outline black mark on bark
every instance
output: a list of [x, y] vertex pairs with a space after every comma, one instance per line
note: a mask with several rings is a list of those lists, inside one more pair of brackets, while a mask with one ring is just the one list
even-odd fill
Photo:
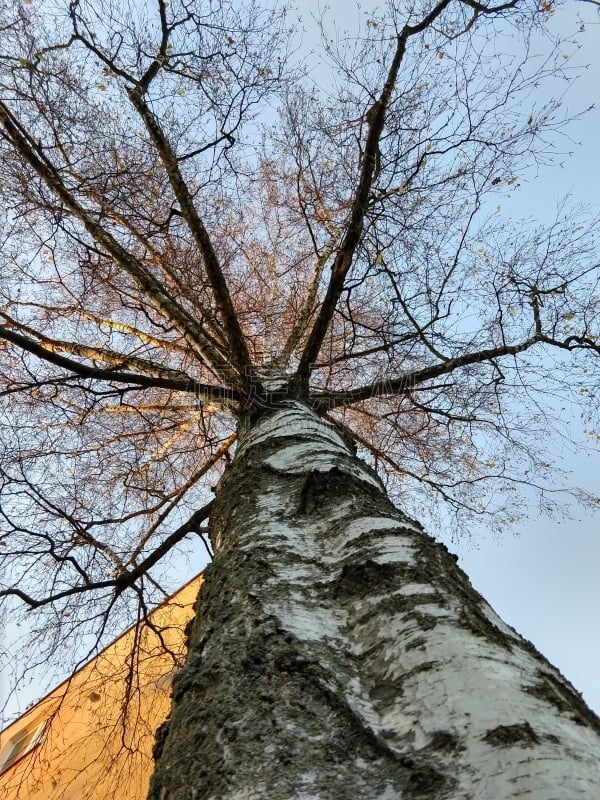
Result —
[[526, 747], [533, 746], [540, 743], [540, 739], [528, 722], [524, 722], [508, 726], [499, 726], [488, 731], [483, 738], [484, 741], [493, 746], [498, 747], [505, 747], [517, 744]]
[[337, 580], [334, 592], [336, 597], [355, 597], [368, 596], [393, 590], [397, 584], [397, 566], [393, 564], [380, 564], [372, 560], [368, 560], [363, 563], [357, 564], [347, 564], [343, 567]]
[[155, 762], [160, 759], [169, 730], [170, 724], [170, 718], [168, 717], [158, 728], [155, 733], [155, 739], [152, 751], [152, 756]]
[[426, 650], [427, 640], [423, 637], [416, 637], [413, 641], [409, 642], [405, 645], [405, 650], [409, 651], [413, 649], [419, 649]]
[[411, 771], [407, 784], [408, 791], [412, 797], [430, 797], [435, 795], [435, 792], [439, 791], [446, 782], [446, 780], [439, 772], [432, 768], [418, 767]]
[[320, 507], [322, 500], [322, 496], [326, 490], [326, 483], [324, 474], [316, 471], [310, 471], [307, 475], [301, 490], [297, 510], [298, 515], [312, 514]]
[[439, 730], [432, 734], [428, 749], [444, 753], [457, 753], [466, 748], [461, 741], [460, 737], [447, 731]]

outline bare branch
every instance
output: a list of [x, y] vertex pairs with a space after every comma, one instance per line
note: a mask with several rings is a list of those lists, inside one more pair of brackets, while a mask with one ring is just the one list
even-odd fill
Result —
[[343, 290], [346, 277], [351, 267], [356, 249], [361, 237], [366, 213], [368, 208], [370, 191], [377, 176], [377, 166], [380, 155], [379, 143], [384, 129], [387, 108], [396, 85], [398, 75], [406, 50], [407, 43], [410, 37], [419, 33], [432, 24], [450, 4], [451, 0], [441, 0], [421, 22], [415, 25], [406, 25], [398, 35], [395, 52], [381, 94], [368, 111], [366, 115], [368, 126], [359, 179], [352, 198], [350, 220], [333, 262], [327, 291], [309, 335], [301, 357], [297, 373], [300, 383], [307, 383], [311, 365], [316, 361], [336, 306]]
[[[227, 408], [239, 401], [239, 394], [228, 388], [204, 384], [174, 371], [168, 377], [169, 370], [162, 370], [152, 367], [156, 374], [152, 376], [127, 372], [117, 368], [109, 369], [88, 366], [58, 354], [55, 349], [66, 349], [67, 343], [53, 342], [45, 337], [39, 336], [41, 343], [23, 335], [4, 325], [0, 325], [0, 337], [35, 355], [39, 358], [67, 370], [71, 373], [86, 378], [114, 383], [130, 384], [145, 387], [163, 388], [195, 395], [200, 401]], [[78, 354], [91, 356], [94, 348], [86, 348], [82, 346]], [[123, 367], [136, 365], [125, 356], [122, 362]], [[117, 353], [114, 360], [118, 361]], [[149, 365], [148, 371], [152, 371]]]
[[498, 358], [515, 355], [524, 352], [540, 342], [540, 338], [536, 335], [521, 343], [514, 345], [506, 345], [465, 354], [461, 356], [449, 359], [441, 363], [410, 372], [398, 377], [381, 380], [344, 392], [315, 393], [313, 397], [317, 408], [324, 410], [344, 406], [381, 396], [401, 395], [410, 394], [419, 386], [430, 380], [449, 374], [461, 368], [475, 364], [490, 363]]
[[[180, 171], [177, 158], [156, 118], [142, 97], [158, 68], [159, 62], [155, 61], [137, 87], [129, 90], [128, 95], [133, 105], [140, 115], [154, 143], [166, 169], [173, 191], [181, 206], [182, 213], [187, 222], [199, 250], [202, 254], [206, 270], [214, 295], [217, 307], [223, 322], [232, 356], [232, 361], [238, 372], [238, 382], [246, 386], [248, 369], [251, 363], [250, 357], [234, 306], [232, 302], [226, 280], [210, 237], [195, 207], [193, 199]], [[156, 65], [156, 71], [151, 68]]]
[[135, 281], [146, 295], [153, 306], [168, 316], [179, 329], [207, 366], [216, 374], [227, 375], [231, 372], [228, 364], [222, 357], [210, 337], [191, 318], [174, 299], [169, 296], [162, 285], [93, 218], [76, 199], [72, 192], [68, 190], [53, 165], [34, 144], [4, 102], [0, 102], [0, 117], [4, 130], [3, 138], [11, 142], [15, 149], [35, 171], [95, 239]]

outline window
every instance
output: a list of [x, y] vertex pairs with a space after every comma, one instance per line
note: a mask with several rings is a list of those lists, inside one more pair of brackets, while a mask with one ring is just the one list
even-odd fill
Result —
[[40, 722], [39, 719], [16, 733], [9, 739], [5, 746], [0, 749], [0, 773], [5, 771], [23, 756], [43, 741], [44, 736], [46, 729], [48, 720]]

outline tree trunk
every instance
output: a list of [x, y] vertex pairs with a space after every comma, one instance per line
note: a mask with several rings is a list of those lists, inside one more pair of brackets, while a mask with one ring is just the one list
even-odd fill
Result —
[[499, 617], [473, 588], [451, 554], [391, 504], [377, 475], [357, 457], [343, 435], [299, 402], [290, 401], [254, 422], [242, 424], [238, 453], [218, 488], [210, 529], [216, 555], [206, 574], [191, 632], [189, 659], [174, 681], [172, 717], [165, 743], [157, 746], [158, 761], [150, 792], [151, 800], [408, 800], [412, 798], [467, 800], [567, 800], [600, 798], [600, 722], [561, 674]]

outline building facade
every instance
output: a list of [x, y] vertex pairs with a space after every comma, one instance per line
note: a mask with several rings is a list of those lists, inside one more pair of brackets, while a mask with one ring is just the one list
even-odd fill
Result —
[[187, 584], [149, 616], [148, 620], [130, 629], [0, 733], [0, 800], [139, 800], [145, 800], [153, 764], [152, 752], [156, 730], [169, 713], [171, 680], [185, 653], [185, 627], [192, 614], [201, 581], [199, 576]]

